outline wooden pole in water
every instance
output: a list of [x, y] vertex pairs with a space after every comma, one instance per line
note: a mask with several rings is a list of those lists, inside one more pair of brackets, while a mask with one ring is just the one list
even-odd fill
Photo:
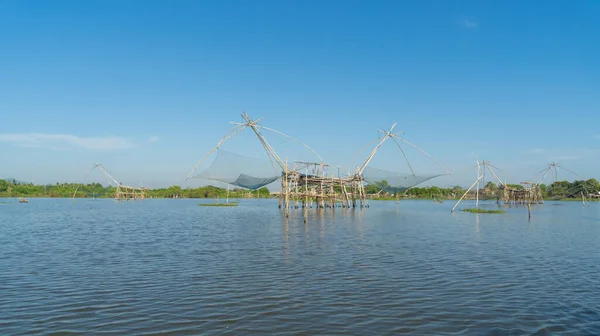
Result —
[[73, 194], [72, 199], [75, 199], [77, 191], [80, 185], [78, 184]]
[[284, 186], [285, 181], [284, 183], [285, 178], [281, 178], [280, 189], [280, 191], [278, 197], [278, 206], [280, 210], [282, 207], [283, 198]]
[[319, 207], [323, 209], [325, 208], [325, 201], [324, 184], [324, 180], [325, 176], [324, 175], [324, 171], [321, 171], [320, 188], [320, 205]]
[[531, 219], [531, 203], [528, 203], [528, 218], [530, 222]]
[[458, 201], [452, 209], [451, 212], [454, 212], [455, 209], [462, 200], [474, 186], [478, 183], [481, 178], [481, 175], [467, 190]]
[[483, 179], [483, 175], [481, 175], [481, 170], [480, 172], [481, 167], [479, 162], [477, 159], [478, 172], [478, 176], [476, 194], [476, 209], [478, 209], [479, 201], [479, 192], [480, 186], [479, 182], [482, 177]]
[[308, 205], [308, 178], [307, 180], [308, 174], [308, 164], [306, 169], [305, 184], [305, 191], [304, 189], [305, 196], [305, 200], [303, 209], [303, 213], [304, 223], [308, 222], [307, 221]]
[[286, 183], [285, 190], [285, 211], [286, 219], [289, 215], [288, 209], [289, 203], [289, 189], [288, 170], [288, 162], [286, 157], [285, 174], [285, 185]]

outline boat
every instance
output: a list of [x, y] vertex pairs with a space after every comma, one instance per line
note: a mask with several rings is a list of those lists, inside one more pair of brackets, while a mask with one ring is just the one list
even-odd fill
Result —
[[26, 198], [19, 198], [18, 201], [19, 199], [19, 203], [27, 203], [30, 201]]

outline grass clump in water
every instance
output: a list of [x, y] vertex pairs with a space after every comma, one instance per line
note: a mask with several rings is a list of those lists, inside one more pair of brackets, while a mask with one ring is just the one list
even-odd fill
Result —
[[497, 214], [505, 213], [505, 211], [500, 209], [491, 209], [471, 208], [467, 208], [467, 209], [460, 210], [464, 212], [477, 213]]
[[201, 203], [197, 205], [200, 206], [206, 206], [223, 207], [232, 206], [236, 206], [240, 203], [234, 202], [230, 202], [232, 203]]

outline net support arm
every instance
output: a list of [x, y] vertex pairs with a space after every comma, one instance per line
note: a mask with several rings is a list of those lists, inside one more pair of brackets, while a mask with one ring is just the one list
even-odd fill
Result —
[[454, 212], [455, 209], [463, 199], [474, 186], [481, 180], [483, 176], [481, 174], [478, 178], [468, 189], [462, 196], [454, 206], [451, 211], [452, 212]]
[[288, 138], [300, 144], [306, 148], [310, 151], [318, 158], [321, 163], [325, 162], [318, 153], [306, 144], [299, 140], [293, 137], [279, 131], [263, 126], [259, 125], [255, 125], [255, 127], [271, 131]]
[[96, 163], [94, 166], [94, 168], [98, 168], [111, 180], [118, 186], [122, 185], [99, 163]]
[[247, 113], [244, 112], [242, 115], [243, 119], [247, 122], [245, 127], [250, 127], [254, 132], [256, 134], [267, 153], [269, 157], [274, 159], [281, 168], [283, 170], [288, 171], [287, 164], [283, 162], [283, 161], [272, 147], [264, 137], [262, 133], [258, 127], [257, 128], [257, 123], [260, 119], [256, 121], [252, 120]]
[[502, 185], [503, 185], [503, 182], [501, 180], [493, 170], [491, 166], [488, 166], [488, 168], [490, 172], [497, 181]]
[[384, 131], [385, 135], [378, 144], [371, 152], [361, 167], [357, 170], [357, 175], [361, 175], [362, 174], [364, 170], [373, 158], [377, 152], [386, 140], [392, 136], [392, 132], [395, 127], [396, 127], [397, 123], [394, 123], [391, 128], [387, 131]]
[[391, 138], [398, 147], [402, 153], [407, 164], [414, 178], [414, 176], [416, 176], [414, 171], [407, 157], [405, 152], [402, 147], [401, 147], [399, 142], [393, 137]]
[[399, 140], [403, 142], [416, 149], [428, 157], [435, 162], [438, 166], [442, 168], [444, 172], [448, 175], [450, 174], [449, 172], [444, 165], [441, 164], [441, 163], [428, 153], [422, 149], [408, 141], [394, 134], [390, 135], [395, 139]]

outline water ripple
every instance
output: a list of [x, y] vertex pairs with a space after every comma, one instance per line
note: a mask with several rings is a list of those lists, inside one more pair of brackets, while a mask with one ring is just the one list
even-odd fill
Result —
[[532, 222], [527, 221], [526, 208], [511, 208], [505, 215], [483, 216], [463, 213], [450, 215], [449, 206], [424, 202], [376, 202], [367, 210], [312, 210], [305, 225], [300, 212], [293, 211], [287, 220], [272, 201], [243, 200], [238, 207], [225, 209], [196, 206], [196, 200], [150, 200], [142, 202], [117, 203], [108, 200], [80, 201], [34, 199], [26, 205], [16, 203], [3, 206], [0, 218], [0, 328], [7, 335], [143, 334], [148, 335], [330, 334], [501, 335], [600, 335], [600, 252], [596, 245], [600, 238], [599, 203], [584, 209], [571, 203], [555, 208], [550, 203], [535, 208]]

